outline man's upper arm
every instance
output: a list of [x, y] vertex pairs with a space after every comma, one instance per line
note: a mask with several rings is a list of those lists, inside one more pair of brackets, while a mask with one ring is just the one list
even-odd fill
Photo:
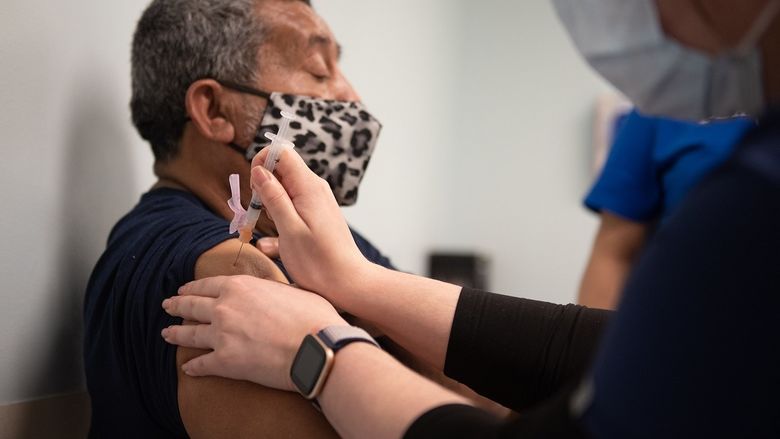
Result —
[[[176, 357], [178, 384], [178, 402], [182, 420], [189, 435], [194, 438], [203, 437], [338, 437], [325, 418], [307, 401], [298, 394], [271, 389], [253, 383], [217, 377], [191, 377], [182, 373], [181, 366], [188, 360], [206, 352], [202, 350], [178, 347]], [[245, 244], [237, 263], [233, 266], [240, 244], [238, 240], [232, 239], [219, 244], [201, 255], [195, 266], [195, 278], [232, 274], [248, 274], [285, 283], [286, 278], [274, 263], [249, 244]]]

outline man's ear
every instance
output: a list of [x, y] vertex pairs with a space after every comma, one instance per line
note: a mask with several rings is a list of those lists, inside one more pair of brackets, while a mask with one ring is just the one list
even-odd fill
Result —
[[213, 79], [202, 79], [196, 81], [189, 86], [185, 98], [185, 108], [192, 121], [193, 125], [202, 136], [211, 140], [223, 143], [228, 143], [234, 140], [235, 130], [233, 123], [229, 120], [225, 111], [228, 107], [226, 103], [229, 96], [228, 91]]

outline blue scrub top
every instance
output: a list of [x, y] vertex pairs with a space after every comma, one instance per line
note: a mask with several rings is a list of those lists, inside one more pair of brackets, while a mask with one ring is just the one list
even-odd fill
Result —
[[606, 211], [636, 222], [647, 222], [666, 219], [692, 188], [704, 177], [730, 157], [735, 146], [747, 130], [755, 126], [755, 122], [747, 116], [699, 123], [644, 116], [634, 110], [618, 123], [614, 142], [601, 174], [584, 201], [586, 207], [596, 212]]

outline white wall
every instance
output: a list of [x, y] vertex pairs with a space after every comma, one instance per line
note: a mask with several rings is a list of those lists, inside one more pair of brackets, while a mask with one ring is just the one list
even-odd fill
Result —
[[449, 220], [437, 236], [440, 243], [460, 248], [478, 248], [491, 258], [493, 270], [491, 290], [557, 302], [573, 302], [595, 229], [595, 218], [582, 208], [581, 200], [590, 183], [591, 131], [595, 99], [608, 88], [576, 54], [549, 1], [539, 0], [463, 1], [462, 29], [458, 42], [462, 50], [459, 63], [453, 70], [460, 74], [457, 82], [458, 112], [451, 126], [458, 136], [449, 153], [456, 160], [448, 173]]
[[315, 3], [345, 47], [344, 69], [371, 108], [387, 122], [362, 190], [359, 204], [346, 210], [347, 217], [405, 270], [424, 274], [426, 253], [433, 249], [478, 251], [491, 258], [493, 290], [558, 302], [573, 301], [594, 231], [595, 218], [581, 208], [581, 199], [590, 182], [591, 131], [595, 99], [608, 87], [579, 59], [548, 1], [396, 0], [392, 2], [339, 0]]
[[452, 162], [451, 145], [457, 138], [457, 132], [451, 128], [459, 100], [456, 92], [458, 79], [454, 72], [460, 49], [454, 42], [458, 40], [461, 2], [450, 0], [397, 0], [389, 1], [323, 0], [313, 2], [316, 8], [328, 22], [344, 49], [342, 67], [367, 106], [384, 124], [376, 150], [360, 189], [359, 200], [356, 205], [345, 209], [345, 214], [353, 226], [364, 234], [394, 262], [399, 269], [419, 273], [424, 273], [426, 251], [438, 244], [435, 235], [447, 213], [445, 178]]
[[[478, 249], [492, 257], [494, 289], [561, 301], [571, 300], [593, 230], [593, 222], [581, 209], [579, 199], [586, 187], [592, 101], [602, 86], [573, 54], [546, 1], [386, 0], [315, 0], [315, 6], [330, 23], [345, 49], [343, 67], [371, 110], [386, 124], [357, 205], [345, 211], [351, 222], [405, 270], [423, 273], [426, 252], [438, 248]], [[69, 391], [83, 387], [80, 353], [82, 293], [89, 273], [103, 247], [110, 227], [153, 182], [150, 149], [137, 137], [129, 121], [129, 48], [134, 25], [147, 1], [53, 0], [5, 0], [0, 10], [0, 128], [3, 156], [0, 160], [0, 286], [0, 404]]]
[[132, 30], [144, 1], [107, 2], [96, 0], [72, 0], [67, 2], [44, 0], [5, 0], [0, 13], [0, 103], [0, 136], [3, 156], [0, 160], [0, 243], [0, 280], [2, 300], [0, 321], [0, 404], [79, 389], [83, 386], [81, 359], [81, 309], [83, 290], [92, 267], [104, 245], [110, 226], [130, 207], [143, 188], [151, 184], [150, 155], [129, 124], [129, 50]]

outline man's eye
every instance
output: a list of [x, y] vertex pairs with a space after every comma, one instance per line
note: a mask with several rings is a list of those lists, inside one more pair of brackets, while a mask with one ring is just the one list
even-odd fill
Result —
[[327, 61], [321, 53], [317, 52], [311, 56], [303, 66], [306, 72], [310, 74], [316, 81], [321, 83], [330, 79], [331, 75], [331, 70]]

